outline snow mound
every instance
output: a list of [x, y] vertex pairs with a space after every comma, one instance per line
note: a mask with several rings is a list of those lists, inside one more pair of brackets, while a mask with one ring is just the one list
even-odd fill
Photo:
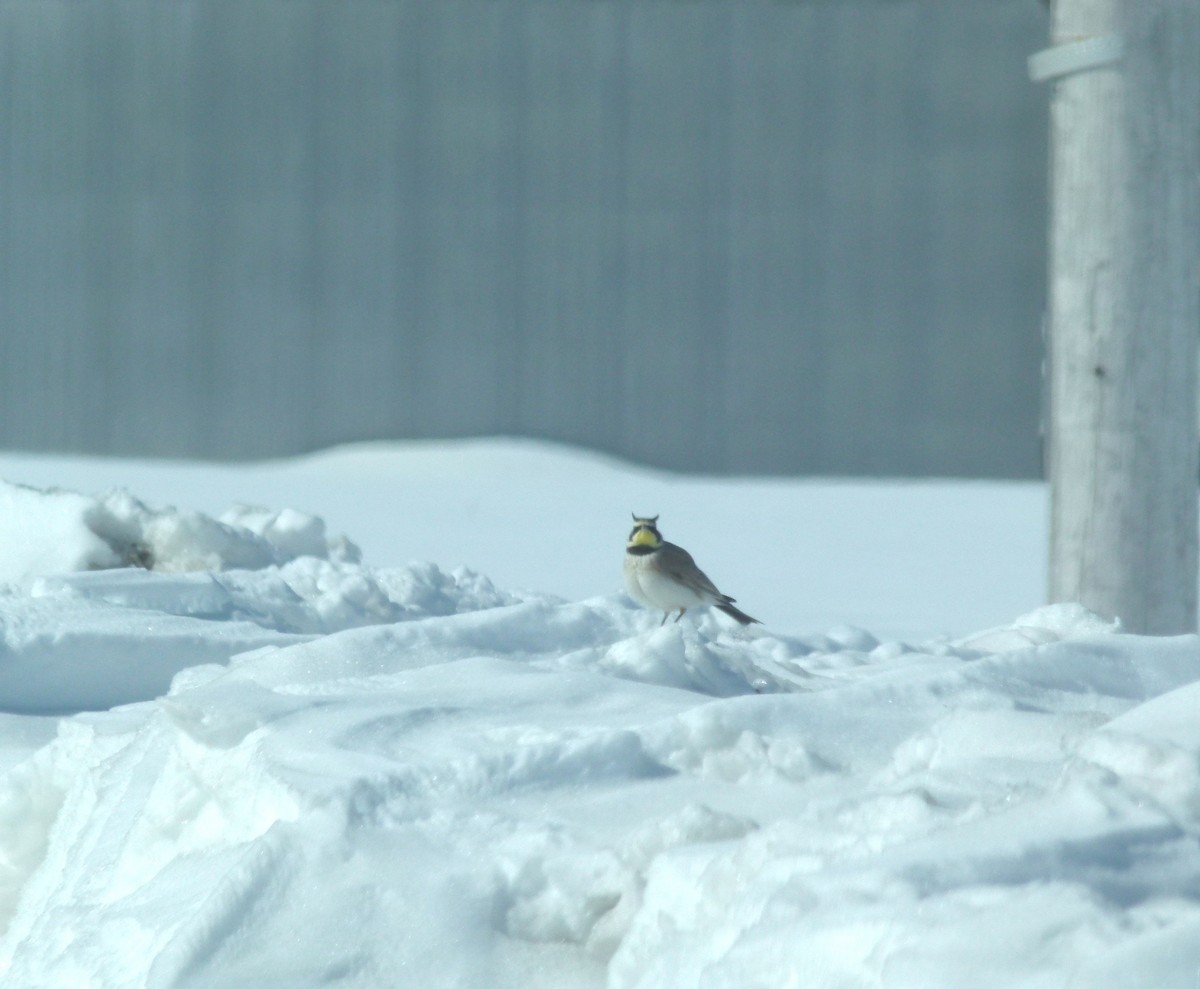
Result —
[[1057, 641], [1108, 635], [1121, 631], [1121, 621], [1103, 619], [1077, 603], [1061, 603], [1045, 606], [1019, 617], [1007, 625], [977, 633], [960, 640], [959, 646], [984, 652], [1012, 651]]
[[357, 562], [361, 554], [345, 537], [328, 538], [322, 519], [290, 509], [276, 511], [236, 506], [216, 520], [199, 512], [150, 508], [127, 492], [119, 489], [97, 497], [59, 490], [41, 490], [0, 480], [0, 584], [26, 585], [35, 577], [48, 574], [134, 566], [167, 572], [259, 568], [286, 563], [302, 556], [341, 562]]
[[150, 508], [126, 492], [115, 491], [98, 498], [57, 490], [40, 490], [0, 482], [0, 710], [43, 714], [112, 707], [165, 694], [174, 675], [186, 667], [226, 662], [237, 653], [287, 644], [350, 628], [456, 614], [511, 604], [522, 598], [497, 590], [487, 579], [461, 567], [448, 574], [429, 562], [376, 571], [359, 563], [355, 545], [344, 537], [328, 538], [323, 520], [297, 511], [235, 507], [216, 519], [196, 512]]

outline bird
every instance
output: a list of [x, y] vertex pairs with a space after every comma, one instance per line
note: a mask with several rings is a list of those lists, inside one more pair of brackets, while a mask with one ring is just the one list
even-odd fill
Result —
[[679, 621], [689, 607], [710, 605], [727, 614], [743, 625], [762, 624], [733, 605], [735, 599], [720, 592], [704, 572], [699, 569], [690, 553], [680, 547], [663, 539], [657, 527], [658, 516], [640, 517], [634, 514], [634, 525], [627, 542], [624, 569], [626, 588], [634, 599], [649, 608], [664, 610], [662, 626], [673, 611], [678, 611], [675, 621]]

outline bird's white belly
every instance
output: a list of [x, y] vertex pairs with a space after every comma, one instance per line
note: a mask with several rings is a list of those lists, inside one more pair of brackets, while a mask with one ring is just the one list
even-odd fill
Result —
[[703, 598], [689, 588], [660, 573], [647, 565], [645, 559], [630, 557], [625, 568], [626, 586], [631, 596], [644, 605], [666, 611], [684, 609], [707, 604], [707, 599]]

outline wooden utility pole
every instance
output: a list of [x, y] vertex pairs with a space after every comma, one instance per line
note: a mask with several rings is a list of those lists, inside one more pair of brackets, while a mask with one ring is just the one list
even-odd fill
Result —
[[1077, 601], [1105, 617], [1119, 617], [1127, 631], [1157, 635], [1195, 631], [1197, 618], [1198, 512], [1197, 348], [1200, 343], [1200, 0], [1052, 0], [1051, 47], [1029, 59], [1032, 77], [1052, 84], [1048, 368], [1050, 388], [1048, 468], [1051, 490], [1050, 600]]

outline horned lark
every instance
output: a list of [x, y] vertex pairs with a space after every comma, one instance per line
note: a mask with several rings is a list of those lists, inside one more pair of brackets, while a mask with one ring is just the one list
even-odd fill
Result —
[[663, 540], [656, 526], [658, 516], [643, 519], [634, 515], [634, 526], [628, 539], [624, 567], [624, 573], [627, 590], [634, 599], [647, 607], [664, 611], [662, 626], [672, 611], [678, 610], [677, 623], [689, 607], [712, 605], [744, 625], [759, 622], [733, 606], [734, 599], [719, 592], [712, 582], [696, 565], [691, 555], [679, 546]]

